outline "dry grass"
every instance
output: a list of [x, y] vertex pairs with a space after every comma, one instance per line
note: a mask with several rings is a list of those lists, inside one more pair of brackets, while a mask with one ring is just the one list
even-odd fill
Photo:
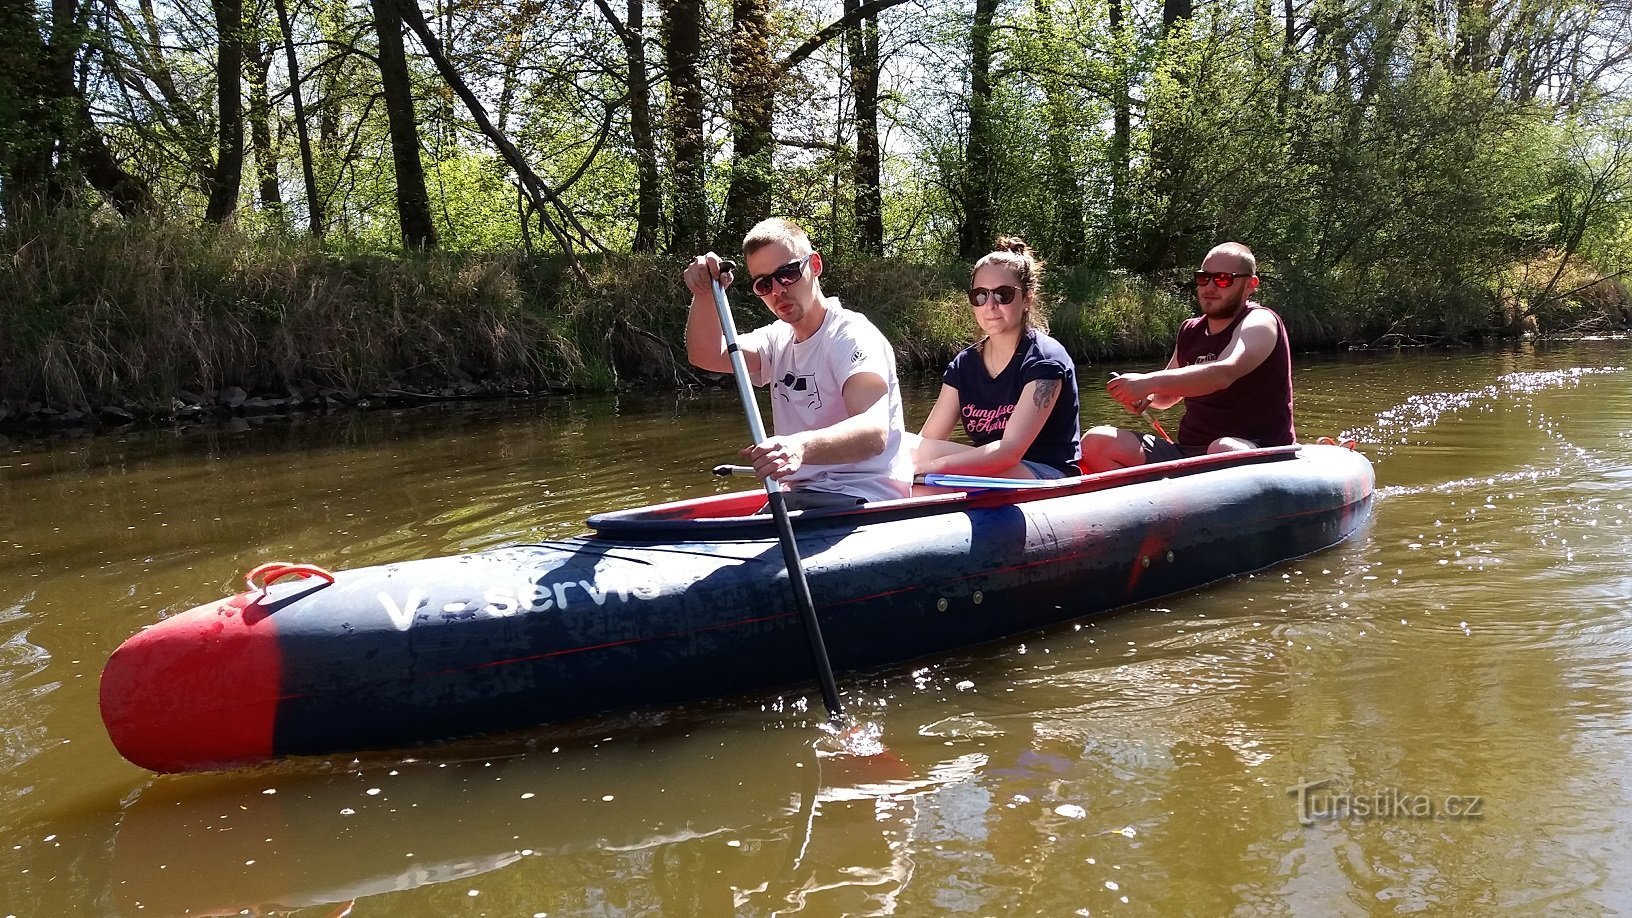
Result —
[[[128, 405], [163, 411], [175, 394], [239, 386], [252, 392], [427, 390], [473, 381], [491, 391], [607, 390], [630, 385], [685, 387], [699, 380], [683, 356], [687, 296], [679, 280], [682, 258], [609, 255], [588, 262], [589, 284], [579, 283], [559, 261], [513, 254], [398, 256], [344, 253], [196, 228], [92, 222], [65, 216], [28, 228], [0, 228], [0, 400], [78, 405]], [[823, 288], [869, 316], [895, 344], [903, 371], [936, 371], [976, 334], [963, 294], [967, 265], [920, 265], [885, 258], [828, 265]], [[1185, 293], [1158, 287], [1145, 279], [1090, 269], [1052, 270], [1046, 288], [1050, 331], [1081, 361], [1164, 356], [1192, 304]], [[1277, 303], [1301, 349], [1333, 345], [1392, 328], [1446, 327], [1445, 302], [1420, 291], [1404, 296], [1401, 278], [1362, 277], [1280, 281]], [[1624, 285], [1608, 281], [1579, 288], [1532, 314], [1551, 329], [1587, 314], [1632, 318]], [[739, 328], [752, 328], [770, 319], [758, 301], [739, 287], [732, 297]], [[1463, 327], [1478, 326], [1481, 305], [1475, 298], [1457, 309]], [[1556, 290], [1579, 285], [1570, 274]]]
[[579, 381], [584, 369], [577, 350], [544, 309], [524, 295], [515, 258], [329, 256], [309, 247], [267, 245], [224, 232], [157, 227], [69, 225], [64, 221], [24, 234], [12, 227], [0, 235], [0, 285], [10, 293], [0, 304], [0, 361], [6, 369], [1, 395], [11, 399], [97, 404], [162, 400], [181, 390], [209, 390], [232, 384], [265, 392], [306, 387], [364, 391], [403, 385], [432, 385], [464, 375], [524, 386], [569, 386]]
[[823, 278], [824, 292], [839, 297], [847, 306], [866, 314], [895, 346], [899, 365], [904, 371], [937, 370], [944, 366], [958, 350], [975, 339], [976, 327], [964, 294], [968, 270], [960, 266], [926, 266], [895, 259], [873, 259], [828, 265]]
[[1510, 330], [1557, 336], [1579, 335], [1624, 328], [1632, 321], [1632, 296], [1629, 292], [1626, 275], [1619, 272], [1605, 272], [1578, 257], [1565, 262], [1558, 252], [1549, 252], [1512, 266], [1500, 279], [1497, 295], [1501, 310]]

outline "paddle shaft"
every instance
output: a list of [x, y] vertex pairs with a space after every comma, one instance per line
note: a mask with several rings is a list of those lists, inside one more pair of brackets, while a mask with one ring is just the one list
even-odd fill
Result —
[[1169, 436], [1161, 424], [1152, 414], [1150, 410], [1147, 408], [1141, 412], [1144, 417], [1161, 437], [1170, 444], [1174, 442], [1171, 436]]
[[[775, 481], [767, 477], [763, 481], [776, 527], [791, 588], [802, 620], [825, 704], [830, 716], [837, 718], [844, 714], [812, 598], [797, 547], [783, 492]], [[738, 344], [734, 324], [723, 286], [716, 276], [712, 281], [715, 306], [739, 395], [744, 407], [753, 444], [763, 443], [767, 438], [744, 358]], [[728, 263], [722, 263], [722, 270], [729, 270]]]
[[[1170, 444], [1174, 442], [1148, 407], [1138, 411], [1151, 425], [1157, 433], [1166, 441]], [[1117, 377], [1121, 374], [1112, 372], [1111, 376], [1113, 379]]]

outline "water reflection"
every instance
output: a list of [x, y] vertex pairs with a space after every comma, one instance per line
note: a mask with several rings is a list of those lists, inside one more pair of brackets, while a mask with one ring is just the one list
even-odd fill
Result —
[[343, 903], [419, 890], [422, 896], [480, 898], [483, 909], [579, 913], [613, 900], [640, 911], [704, 915], [721, 906], [766, 915], [820, 900], [853, 914], [887, 914], [912, 875], [901, 840], [913, 827], [916, 797], [974, 777], [985, 757], [971, 753], [916, 767], [891, 754], [865, 758], [817, 752], [807, 731], [756, 727], [726, 731], [699, 722], [691, 732], [668, 729], [522, 753], [498, 745], [488, 757], [370, 763], [302, 770], [298, 765], [247, 773], [155, 779], [124, 808], [113, 844], [114, 882], [121, 909], [132, 914], [229, 914]]

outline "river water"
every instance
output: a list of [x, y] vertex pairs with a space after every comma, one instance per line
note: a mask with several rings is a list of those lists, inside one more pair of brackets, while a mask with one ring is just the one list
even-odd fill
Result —
[[[0, 917], [67, 914], [542, 915], [1182, 914], [1608, 913], [1632, 911], [1632, 564], [1632, 345], [1613, 340], [1475, 353], [1416, 353], [1304, 359], [1297, 370], [1299, 433], [1355, 435], [1378, 471], [1374, 518], [1349, 542], [1315, 556], [1099, 619], [889, 670], [840, 677], [847, 706], [882, 728], [883, 756], [833, 754], [814, 686], [395, 752], [301, 760], [217, 775], [155, 776], [125, 763], [109, 744], [97, 714], [97, 674], [110, 651], [144, 624], [240, 589], [242, 573], [271, 558], [349, 567], [570, 535], [594, 511], [737, 488], [707, 475], [745, 436], [731, 392], [471, 406], [5, 443], [0, 462]], [[1085, 424], [1118, 418], [1104, 396], [1084, 391]], [[914, 427], [934, 397], [928, 383], [910, 394]]]

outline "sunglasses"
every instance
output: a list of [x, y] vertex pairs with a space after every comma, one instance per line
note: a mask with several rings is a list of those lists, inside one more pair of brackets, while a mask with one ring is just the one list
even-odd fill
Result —
[[1223, 272], [1214, 272], [1196, 271], [1194, 277], [1194, 283], [1198, 288], [1209, 282], [1219, 288], [1230, 288], [1238, 278], [1246, 278], [1254, 275], [1250, 274]]
[[972, 287], [967, 291], [968, 300], [973, 307], [981, 307], [994, 300], [999, 305], [1008, 305], [1014, 301], [1019, 293], [1018, 287], [1011, 285], [1003, 285], [994, 288]]
[[806, 266], [815, 253], [811, 253], [781, 266], [769, 273], [751, 278], [751, 290], [758, 296], [769, 296], [773, 290], [772, 280], [783, 288], [790, 287], [801, 279]]

